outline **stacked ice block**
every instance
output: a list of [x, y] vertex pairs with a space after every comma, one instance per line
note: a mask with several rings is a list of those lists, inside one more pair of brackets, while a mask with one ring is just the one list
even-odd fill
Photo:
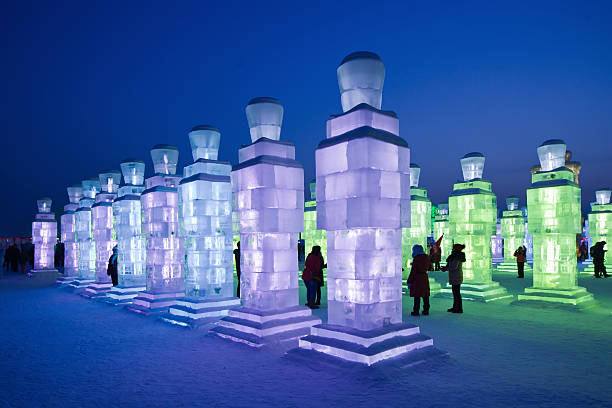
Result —
[[338, 359], [369, 365], [394, 357], [419, 358], [433, 350], [433, 340], [420, 334], [418, 326], [402, 323], [402, 227], [410, 226], [410, 153], [407, 143], [399, 137], [399, 121], [395, 113], [380, 110], [385, 69], [378, 55], [368, 52], [359, 52], [348, 55], [342, 62], [337, 71], [344, 113], [327, 121], [327, 138], [320, 143], [316, 151], [316, 180], [317, 220], [318, 228], [327, 230], [328, 296], [328, 323], [314, 326], [309, 336], [300, 339], [296, 355], [305, 355], [309, 358]]
[[112, 205], [118, 252], [118, 285], [113, 287], [107, 294], [106, 302], [117, 305], [131, 303], [133, 298], [146, 289], [146, 241], [142, 226], [142, 212], [140, 198], [144, 188], [144, 181], [145, 163], [137, 159], [127, 159], [122, 161], [120, 165], [124, 183], [118, 190], [118, 197], [114, 200]]
[[116, 197], [121, 178], [121, 173], [116, 170], [107, 170], [99, 174], [99, 178], [101, 186], [101, 191], [96, 196], [96, 201], [92, 206], [93, 236], [96, 243], [96, 281], [87, 287], [86, 291], [81, 295], [91, 298], [106, 297], [106, 293], [111, 289], [112, 285], [111, 278], [107, 273], [108, 262], [113, 248], [116, 244], [116, 233], [114, 227], [114, 221], [112, 203]]
[[79, 256], [78, 265], [79, 273], [79, 277], [73, 281], [70, 285], [78, 289], [84, 288], [95, 281], [96, 273], [96, 245], [93, 237], [92, 222], [92, 207], [95, 202], [95, 197], [100, 191], [101, 187], [99, 178], [83, 180], [82, 185], [83, 196], [79, 201], [79, 206], [75, 212], [76, 229], [75, 233], [78, 246]]
[[57, 240], [57, 223], [55, 219], [55, 215], [51, 212], [52, 199], [46, 197], [41, 199], [37, 200], [38, 212], [32, 225], [32, 242], [34, 246], [34, 263], [32, 273], [57, 272], [54, 266], [54, 251]]
[[577, 307], [582, 307], [592, 304], [593, 296], [577, 284], [576, 234], [581, 233], [581, 195], [580, 188], [574, 181], [574, 173], [564, 166], [566, 146], [563, 141], [554, 139], [544, 142], [537, 150], [542, 170], [532, 175], [532, 185], [527, 191], [528, 218], [529, 230], [533, 237], [534, 258], [533, 263], [533, 287], [526, 288], [524, 294], [518, 296], [519, 301], [536, 302], [548, 302], [548, 304], [561, 304]]
[[182, 205], [180, 217], [182, 225], [181, 233], [185, 241], [186, 262], [185, 269], [185, 297], [178, 299], [175, 305], [171, 306], [168, 313], [163, 316], [164, 320], [176, 324], [193, 327], [198, 327], [227, 315], [229, 310], [240, 305], [240, 299], [233, 297], [234, 286], [232, 240], [232, 192], [230, 177], [231, 163], [217, 160], [220, 141], [220, 132], [215, 127], [200, 125], [191, 129], [189, 136], [194, 163], [184, 168], [184, 179], [180, 183], [178, 191]]
[[433, 225], [434, 233], [434, 239], [438, 239], [439, 237], [443, 236], [441, 243], [441, 263], [444, 264], [447, 257], [450, 255], [452, 247], [453, 241], [452, 237], [450, 235], [450, 231], [448, 217], [449, 219], [449, 210], [448, 203], [442, 203], [438, 205], [438, 213], [435, 218]]
[[[485, 157], [480, 153], [474, 152], [464, 156], [461, 160], [464, 182], [456, 183], [453, 192], [449, 198], [449, 213], [450, 233], [455, 243], [466, 245], [465, 251], [466, 261], [463, 265], [463, 275], [462, 296], [467, 299], [487, 302], [511, 297], [504, 288], [492, 279], [492, 268], [491, 237], [496, 234], [497, 222], [497, 197], [492, 193], [491, 182], [482, 179]], [[447, 285], [441, 292], [444, 296], [452, 297], [451, 286]]]
[[[319, 229], [317, 227], [316, 196], [316, 182], [312, 182], [309, 184], [310, 196], [310, 200], [305, 202], [304, 217], [304, 231], [302, 234], [305, 244], [305, 254], [308, 255], [312, 249], [313, 246], [320, 246], [323, 257], [327, 260], [327, 242], [325, 230]], [[324, 269], [324, 273], [326, 273], [326, 269]]]
[[495, 234], [491, 238], [491, 248], [492, 264], [497, 264], [502, 263], [504, 258], [503, 245], [504, 243], [502, 235], [502, 230], [501, 219], [498, 219], [496, 225], [496, 230]]
[[[604, 249], [609, 250], [612, 239], [612, 204], [610, 203], [611, 189], [601, 189], [596, 191], [596, 202], [591, 205], [591, 211], [588, 215], [589, 238], [592, 244], [602, 241], [606, 242]], [[608, 272], [612, 267], [612, 255], [606, 254], [604, 263]], [[584, 274], [594, 274], [594, 265], [592, 264], [583, 269]]]
[[[517, 265], [514, 253], [520, 246], [524, 245], [526, 232], [525, 223], [525, 219], [523, 215], [523, 211], [519, 208], [519, 197], [511, 196], [506, 199], [507, 210], [504, 211], [501, 220], [501, 234], [504, 240], [504, 248], [503, 250], [504, 262], [497, 265], [497, 272], [506, 272], [517, 273]], [[525, 271], [532, 270], [528, 263], [524, 263]]]
[[175, 174], [178, 160], [178, 148], [168, 145], [157, 145], [152, 148], [151, 153], [155, 174], [145, 180], [145, 189], [140, 197], [143, 214], [143, 227], [146, 238], [146, 290], [133, 299], [133, 303], [125, 306], [130, 310], [146, 315], [154, 313], [166, 312], [169, 306], [175, 304], [177, 298], [184, 295], [184, 241], [179, 235], [179, 206], [178, 185], [182, 177]]
[[234, 167], [231, 174], [232, 188], [235, 195], [240, 225], [241, 257], [241, 290], [242, 308], [229, 311], [229, 315], [221, 320], [218, 327], [213, 330], [220, 336], [257, 347], [274, 342], [296, 338], [307, 334], [311, 326], [322, 321], [312, 316], [310, 309], [299, 305], [297, 245], [298, 235], [303, 229], [304, 195], [303, 188], [304, 178], [302, 166], [295, 160], [295, 149], [292, 143], [279, 141], [283, 110], [279, 102], [272, 98], [255, 98], [249, 102], [246, 108], [252, 143], [239, 150], [239, 164]]
[[61, 217], [61, 240], [64, 245], [64, 272], [62, 277], [58, 278], [57, 283], [61, 285], [66, 285], [73, 281], [78, 275], [78, 245], [76, 241], [76, 220], [75, 211], [77, 210], [79, 201], [82, 197], [82, 184], [77, 184], [68, 187], [67, 189], [69, 200], [69, 204], [64, 205], [64, 213]]
[[528, 210], [526, 206], [522, 206], [521, 209], [523, 216], [525, 220], [525, 244], [527, 251], [527, 262], [533, 262], [533, 235], [529, 232], [528, 221]]

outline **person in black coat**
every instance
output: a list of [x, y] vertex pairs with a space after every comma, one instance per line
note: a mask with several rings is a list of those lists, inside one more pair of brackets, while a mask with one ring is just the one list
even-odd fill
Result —
[[107, 273], [111, 278], [113, 286], [118, 286], [118, 250], [117, 246], [113, 246], [112, 253], [110, 257], [108, 262]]
[[446, 258], [447, 265], [441, 270], [449, 272], [449, 283], [452, 287], [453, 299], [453, 307], [448, 309], [448, 312], [457, 313], [463, 313], [462, 306], [462, 299], [460, 291], [460, 287], [463, 281], [463, 276], [462, 265], [466, 260], [465, 253], [462, 252], [466, 245], [458, 244], [454, 244], [450, 255]]
[[234, 249], [233, 254], [234, 254], [236, 269], [238, 284], [237, 282], [236, 297], [240, 298], [240, 279], [241, 275], [240, 252], [240, 241], [238, 241], [237, 244], [237, 249]]
[[596, 278], [601, 278], [601, 275], [606, 278], [610, 276], [607, 272], [604, 262], [605, 260], [605, 253], [608, 251], [604, 249], [606, 242], [604, 241], [600, 241], [595, 244], [591, 249], [591, 255], [593, 259], [594, 269], [594, 273]]

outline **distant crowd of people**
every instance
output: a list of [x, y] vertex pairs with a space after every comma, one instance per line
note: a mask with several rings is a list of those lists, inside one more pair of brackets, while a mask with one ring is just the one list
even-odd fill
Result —
[[19, 247], [15, 242], [9, 243], [11, 244], [5, 243], [0, 247], [0, 262], [2, 267], [2, 271], [20, 272], [25, 274], [28, 263], [32, 268], [34, 264], [34, 245], [28, 242], [20, 244]]

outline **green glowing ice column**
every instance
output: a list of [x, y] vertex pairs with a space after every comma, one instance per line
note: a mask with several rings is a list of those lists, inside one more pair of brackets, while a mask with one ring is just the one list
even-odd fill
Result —
[[583, 307], [591, 303], [594, 297], [577, 283], [576, 234], [581, 231], [581, 195], [579, 186], [574, 182], [574, 173], [565, 166], [566, 144], [560, 140], [550, 140], [543, 143], [537, 150], [542, 170], [532, 175], [532, 185], [527, 191], [528, 217], [529, 232], [533, 235], [534, 262], [533, 267], [533, 287], [525, 288], [525, 294], [518, 296], [519, 301], [540, 302], [549, 302]]
[[[410, 187], [411, 199], [410, 204], [411, 220], [411, 224], [410, 228], [402, 228], [402, 265], [404, 269], [402, 278], [404, 291], [407, 292], [406, 280], [410, 271], [412, 260], [412, 247], [415, 245], [421, 245], [426, 252], [427, 250], [427, 238], [431, 236], [431, 221], [432, 205], [427, 196], [427, 190], [423, 188], [418, 187], [420, 176], [420, 167], [412, 162], [410, 165]], [[432, 296], [440, 291], [440, 284], [430, 277], [430, 290]]]
[[[492, 279], [491, 236], [496, 233], [497, 223], [497, 201], [490, 182], [482, 179], [485, 157], [479, 153], [468, 153], [461, 160], [464, 182], [455, 184], [453, 192], [449, 198], [449, 215], [450, 233], [455, 243], [464, 244], [465, 248], [466, 261], [463, 266], [464, 279], [461, 292], [464, 298], [486, 302], [511, 297], [504, 288]], [[446, 296], [452, 296], [451, 289], [448, 285], [441, 292]]]
[[438, 215], [436, 215], [433, 225], [434, 233], [434, 239], [438, 239], [439, 237], [443, 236], [440, 246], [441, 246], [441, 264], [445, 264], [446, 258], [450, 255], [452, 247], [453, 241], [450, 235], [449, 216], [449, 208], [448, 203], [441, 203], [438, 207]]
[[[503, 212], [501, 220], [501, 233], [504, 240], [504, 262], [497, 265], [497, 271], [502, 272], [508, 272], [517, 273], [518, 269], [514, 253], [518, 247], [524, 245], [526, 231], [525, 224], [525, 219], [523, 215], [523, 211], [519, 208], [519, 197], [511, 196], [506, 199], [507, 210]], [[525, 271], [531, 271], [529, 264], [525, 263]]]
[[[308, 255], [313, 246], [317, 245], [321, 247], [321, 253], [323, 254], [325, 261], [327, 258], [327, 241], [326, 230], [317, 230], [316, 197], [316, 182], [311, 182], [309, 186], [310, 188], [310, 201], [305, 201], [304, 218], [304, 231], [301, 235], [305, 242], [305, 254]], [[324, 274], [326, 274], [326, 270], [324, 268]]]
[[[593, 244], [602, 241], [606, 242], [604, 249], [609, 250], [612, 243], [612, 205], [610, 202], [611, 190], [607, 189], [596, 190], [596, 202], [592, 204], [591, 211], [588, 216], [589, 228], [589, 236]], [[612, 268], [612, 256], [606, 256], [604, 262], [608, 274]], [[594, 266], [593, 263], [583, 270], [583, 273], [594, 274]]]

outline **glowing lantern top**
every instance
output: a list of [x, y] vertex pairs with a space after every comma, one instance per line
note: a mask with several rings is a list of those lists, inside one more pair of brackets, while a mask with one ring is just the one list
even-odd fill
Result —
[[50, 213], [51, 209], [52, 199], [48, 197], [45, 197], [38, 200], [37, 201], [37, 205], [39, 213]]
[[119, 185], [121, 181], [121, 172], [114, 170], [107, 170], [99, 173], [99, 178], [102, 192], [109, 193], [114, 193], [118, 191]]
[[478, 152], [473, 152], [467, 154], [460, 160], [464, 179], [465, 182], [482, 178], [484, 168], [485, 160], [485, 156]]
[[310, 199], [311, 200], [316, 200], [316, 181], [312, 181], [309, 183]]
[[194, 162], [200, 159], [217, 160], [220, 141], [220, 131], [214, 127], [206, 125], [199, 125], [194, 127], [193, 127], [189, 133], [189, 138]]
[[611, 195], [612, 191], [609, 189], [601, 189], [596, 191], [596, 202], [598, 205], [602, 205], [609, 204], [610, 202]]
[[382, 103], [382, 91], [384, 83], [385, 73], [385, 67], [380, 57], [375, 53], [364, 51], [351, 53], [344, 58], [337, 70], [338, 83], [341, 95], [341, 100], [343, 111], [346, 112], [358, 105], [364, 103], [377, 109], [381, 109]]
[[417, 164], [411, 163], [410, 166], [410, 187], [418, 187], [419, 184], [420, 174], [421, 169], [420, 168]]
[[519, 198], [515, 196], [509, 196], [506, 200], [507, 209], [511, 211], [520, 209], [519, 208]]
[[438, 214], [443, 215], [448, 215], [449, 213], [449, 207], [448, 203], [440, 203], [438, 206]]
[[154, 166], [154, 170], [156, 174], [161, 174], [172, 175], [176, 174], [176, 165], [177, 167], [179, 153], [177, 148], [175, 146], [167, 145], [160, 144], [155, 146], [151, 150], [151, 155]]
[[537, 148], [537, 152], [542, 170], [543, 171], [549, 171], [565, 166], [566, 144], [562, 140], [552, 139], [544, 142], [541, 146]]
[[83, 196], [83, 188], [81, 184], [75, 184], [68, 187], [67, 188], [68, 195], [70, 204], [71, 203], [77, 204], [79, 201]]
[[279, 101], [270, 97], [260, 97], [250, 100], [246, 108], [246, 114], [251, 136], [252, 143], [264, 137], [273, 140], [279, 140], [284, 112], [283, 107]]
[[144, 182], [145, 162], [137, 159], [125, 159], [120, 164], [121, 171], [123, 175], [125, 184], [138, 186], [143, 184]]
[[95, 179], [91, 179], [83, 180], [82, 183], [82, 187], [83, 197], [88, 198], [95, 198], [96, 194], [100, 192], [101, 188], [101, 185], [99, 179]]

